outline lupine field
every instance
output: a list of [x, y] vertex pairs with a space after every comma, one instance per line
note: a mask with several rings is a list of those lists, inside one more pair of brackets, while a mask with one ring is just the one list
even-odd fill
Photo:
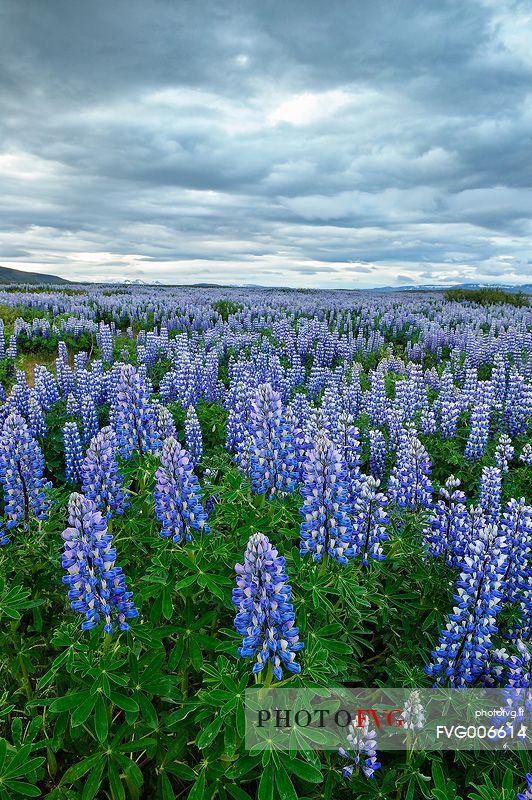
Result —
[[532, 540], [530, 411], [532, 404], [532, 310], [527, 306], [447, 300], [441, 293], [378, 293], [90, 286], [0, 288], [0, 678], [0, 798], [103, 799], [336, 800], [346, 798], [513, 800], [532, 796], [532, 760], [528, 752], [380, 752], [368, 728], [357, 730], [344, 751], [248, 752], [244, 740], [244, 690], [251, 686], [529, 687], [531, 666]]

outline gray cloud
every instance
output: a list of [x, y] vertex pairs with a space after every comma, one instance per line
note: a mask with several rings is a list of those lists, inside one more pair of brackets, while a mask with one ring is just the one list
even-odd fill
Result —
[[339, 279], [349, 286], [483, 279], [516, 282], [528, 279], [532, 221], [531, 103], [532, 35], [526, 2], [476, 0], [466, 5], [447, 0], [437, 4], [381, 0], [371, 4], [295, 0], [280, 8], [273, 1], [171, 3], [166, 0], [72, 3], [65, 0], [0, 0], [0, 263], [78, 278], [119, 280], [136, 274], [176, 282], [198, 281], [204, 273], [212, 279], [325, 286]]

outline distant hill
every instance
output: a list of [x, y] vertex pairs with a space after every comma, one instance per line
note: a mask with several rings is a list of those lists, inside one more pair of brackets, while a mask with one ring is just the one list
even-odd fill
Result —
[[68, 284], [70, 281], [53, 275], [30, 272], [0, 266], [0, 284], [56, 284]]

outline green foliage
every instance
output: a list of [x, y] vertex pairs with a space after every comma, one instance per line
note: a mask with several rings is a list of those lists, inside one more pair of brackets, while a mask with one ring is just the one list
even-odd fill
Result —
[[452, 301], [466, 301], [480, 304], [484, 306], [503, 303], [512, 305], [518, 307], [526, 307], [530, 305], [528, 295], [523, 292], [510, 292], [502, 289], [490, 287], [486, 287], [478, 289], [449, 289], [444, 292], [445, 299]]

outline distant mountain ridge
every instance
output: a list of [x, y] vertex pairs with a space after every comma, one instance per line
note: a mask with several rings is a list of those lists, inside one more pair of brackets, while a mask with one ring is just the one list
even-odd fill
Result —
[[69, 284], [70, 281], [53, 275], [28, 272], [7, 267], [0, 266], [0, 284], [56, 284]]

